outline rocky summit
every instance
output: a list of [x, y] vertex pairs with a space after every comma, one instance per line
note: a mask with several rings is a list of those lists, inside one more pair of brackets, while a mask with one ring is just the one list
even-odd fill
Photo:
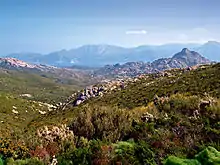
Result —
[[178, 53], [174, 54], [172, 58], [163, 58], [156, 60], [151, 63], [139, 62], [130, 62], [123, 64], [107, 65], [104, 67], [98, 70], [94, 73], [95, 75], [116, 76], [136, 76], [142, 74], [154, 73], [163, 71], [164, 70], [175, 68], [184, 68], [191, 67], [196, 65], [207, 64], [211, 63], [211, 61], [207, 59], [198, 53], [194, 51], [190, 51], [189, 49], [185, 48], [183, 50]]

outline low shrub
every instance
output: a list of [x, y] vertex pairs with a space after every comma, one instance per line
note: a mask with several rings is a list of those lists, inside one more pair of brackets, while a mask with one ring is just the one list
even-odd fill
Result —
[[82, 107], [82, 109], [77, 116], [70, 125], [70, 129], [74, 131], [74, 135], [81, 137], [81, 136], [86, 138], [89, 140], [94, 139], [98, 139], [113, 142], [115, 142], [124, 138], [130, 130], [131, 128], [133, 119], [135, 119], [135, 115], [131, 112], [123, 109], [118, 109], [117, 107], [113, 107], [93, 106], [88, 107], [84, 106], [86, 107]]
[[21, 160], [15, 160], [12, 158], [10, 159], [8, 159], [6, 163], [8, 165], [45, 165], [43, 162], [36, 158], [33, 158]]
[[58, 161], [58, 165], [76, 165], [74, 164], [81, 165], [90, 165], [92, 162], [92, 154], [90, 148], [86, 147], [82, 148], [80, 148], [72, 150], [62, 154], [60, 156], [59, 155], [57, 159]]
[[29, 149], [23, 142], [19, 141], [15, 141], [8, 139], [0, 139], [0, 153], [4, 158], [8, 158], [11, 157], [15, 159], [19, 159], [26, 158], [30, 157], [29, 150]]
[[114, 153], [113, 160], [115, 162], [121, 162], [123, 164], [134, 164], [136, 162], [135, 153], [135, 144], [136, 143], [132, 142], [121, 141], [113, 145], [114, 149]]

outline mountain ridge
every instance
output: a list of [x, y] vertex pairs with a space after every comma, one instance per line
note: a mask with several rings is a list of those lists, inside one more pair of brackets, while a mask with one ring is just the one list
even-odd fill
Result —
[[136, 62], [128, 62], [124, 64], [119, 64], [119, 63], [111, 65], [106, 65], [100, 68], [70, 67], [66, 68], [62, 68], [50, 66], [45, 65], [31, 64], [25, 62], [14, 58], [0, 58], [0, 67], [10, 69], [21, 70], [52, 73], [55, 74], [63, 74], [66, 78], [72, 74], [77, 77], [80, 77], [80, 73], [84, 74], [85, 72], [87, 76], [96, 77], [108, 78], [122, 76], [127, 76], [131, 77], [136, 76], [143, 74], [154, 73], [169, 69], [176, 68], [183, 68], [190, 67], [201, 64], [207, 64], [212, 62], [195, 51], [191, 51], [187, 48], [183, 48], [181, 51], [175, 54], [170, 58], [162, 58], [155, 60], [151, 63], [149, 62], [147, 63], [142, 61]]
[[20, 53], [14, 54], [10, 54], [3, 57], [12, 57], [17, 58], [26, 62], [38, 64], [40, 63], [43, 64], [56, 66], [63, 67], [67, 67], [75, 65], [80, 66], [101, 67], [108, 64], [125, 63], [131, 61], [138, 61], [151, 62], [157, 59], [162, 57], [167, 58], [181, 49], [185, 47], [204, 55], [207, 58], [213, 61], [220, 61], [220, 43], [215, 41], [210, 41], [203, 44], [167, 44], [155, 46], [148, 45], [144, 45], [136, 47], [128, 48], [112, 45], [103, 45], [105, 44], [97, 45], [86, 45], [76, 48], [68, 50], [62, 50], [49, 53], [44, 55], [40, 54], [30, 53], [18, 54]]

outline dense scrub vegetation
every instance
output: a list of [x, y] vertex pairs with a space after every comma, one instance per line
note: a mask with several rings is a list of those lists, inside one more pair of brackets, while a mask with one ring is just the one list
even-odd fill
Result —
[[0, 163], [15, 164], [49, 164], [57, 161], [59, 165], [64, 165], [79, 164], [84, 165], [88, 164], [101, 165], [113, 164], [120, 165], [138, 164], [149, 165], [157, 164], [174, 165], [190, 164], [195, 165], [215, 165], [220, 164], [220, 81], [220, 64], [216, 64], [188, 72], [181, 70], [172, 70], [168, 72], [170, 76], [159, 76], [156, 74], [148, 76], [128, 85], [125, 89], [109, 93], [100, 98], [94, 98], [77, 107], [69, 107], [61, 111], [52, 111], [44, 115], [39, 115], [31, 119], [21, 130], [24, 134], [15, 135], [18, 137], [3, 138], [0, 142], [0, 149], [1, 158]]

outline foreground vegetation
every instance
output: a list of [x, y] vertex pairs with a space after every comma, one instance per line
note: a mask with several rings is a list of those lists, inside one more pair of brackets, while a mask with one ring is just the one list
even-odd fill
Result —
[[14, 120], [18, 124], [21, 133], [1, 137], [0, 144], [0, 151], [1, 157], [0, 164], [51, 164], [51, 162], [63, 165], [79, 164], [83, 165], [90, 164], [100, 165], [115, 164], [136, 164], [151, 165], [155, 164], [176, 165], [216, 165], [220, 164], [220, 64], [200, 68], [192, 71], [176, 70], [167, 71], [167, 75], [163, 76], [157, 74], [146, 76], [129, 85], [124, 89], [110, 92], [99, 98], [92, 99], [77, 107], [70, 106], [63, 110], [58, 110], [49, 112], [44, 115], [37, 115], [27, 119], [27, 123], [20, 123]]

